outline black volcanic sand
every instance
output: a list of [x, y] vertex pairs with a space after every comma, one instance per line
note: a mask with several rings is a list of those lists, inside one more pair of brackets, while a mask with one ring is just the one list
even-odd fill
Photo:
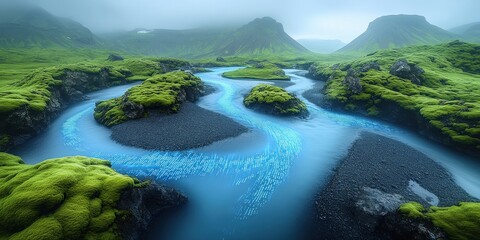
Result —
[[223, 115], [202, 108], [193, 103], [185, 102], [177, 114], [161, 114], [151, 112], [149, 117], [141, 119], [129, 121], [113, 127], [111, 137], [114, 140], [124, 145], [147, 149], [152, 149], [166, 151], [178, 151], [202, 147], [224, 139], [238, 136], [248, 131], [246, 127]]
[[324, 96], [321, 92], [325, 84], [324, 82], [317, 82], [312, 88], [306, 91], [302, 94], [303, 97], [312, 103], [313, 103], [318, 106], [319, 106], [323, 105], [321, 104]]
[[414, 180], [424, 188], [435, 194], [440, 199], [439, 206], [449, 206], [457, 204], [461, 201], [474, 201], [473, 197], [470, 196], [453, 181], [451, 175], [441, 166], [420, 152], [400, 142], [371, 133], [363, 132], [358, 140], [354, 142], [348, 154], [334, 172], [330, 181], [323, 189], [315, 200], [315, 211], [313, 231], [312, 239], [389, 239], [385, 236], [382, 236], [371, 227], [366, 224], [355, 209], [355, 204], [362, 193], [364, 186], [380, 190], [385, 193], [402, 195], [406, 201], [417, 201], [427, 206], [427, 203], [407, 189], [410, 180]]

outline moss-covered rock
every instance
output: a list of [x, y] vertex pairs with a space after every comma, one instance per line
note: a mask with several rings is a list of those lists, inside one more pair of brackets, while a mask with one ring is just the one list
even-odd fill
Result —
[[233, 71], [223, 73], [223, 77], [235, 79], [250, 79], [271, 80], [290, 80], [290, 77], [286, 75], [282, 69], [276, 65], [268, 62], [256, 62], [245, 68], [240, 69]]
[[281, 88], [272, 85], [264, 84], [260, 84], [253, 88], [248, 95], [246, 95], [243, 102], [246, 107], [263, 112], [276, 115], [283, 115], [287, 116], [290, 115], [300, 116], [304, 116], [308, 115], [307, 106], [299, 99], [294, 95], [288, 92]]
[[463, 202], [456, 206], [446, 207], [435, 207], [433, 206], [426, 210], [421, 204], [413, 202], [403, 204], [398, 211], [410, 218], [420, 218], [432, 222], [437, 227], [444, 231], [449, 239], [458, 240], [462, 240], [477, 239], [480, 235], [480, 203], [476, 202]]
[[[467, 54], [474, 53], [480, 49], [480, 45], [457, 42], [432, 46], [420, 46], [401, 49], [380, 51], [355, 60], [332, 65], [328, 65], [319, 63], [310, 68], [310, 76], [327, 81], [323, 90], [324, 97], [323, 106], [328, 108], [344, 110], [401, 124], [414, 129], [434, 140], [444, 144], [475, 155], [480, 155], [480, 136], [475, 129], [480, 128], [480, 76], [477, 71], [475, 63], [480, 62], [480, 54]], [[358, 73], [353, 76], [351, 72]], [[355, 81], [357, 76], [359, 81]]]
[[131, 119], [138, 119], [146, 116], [149, 111], [158, 111], [164, 113], [172, 113], [177, 112], [184, 101], [196, 101], [203, 92], [203, 82], [197, 77], [189, 73], [181, 71], [177, 71], [169, 73], [156, 75], [144, 81], [141, 85], [131, 88], [121, 97], [99, 102], [96, 105], [94, 116], [97, 121], [109, 127], [122, 123]]
[[35, 165], [27, 165], [18, 157], [4, 153], [0, 153], [0, 223], [0, 238], [19, 239], [119, 239], [117, 223], [122, 222], [129, 214], [128, 210], [119, 209], [117, 205], [125, 191], [147, 186], [130, 177], [120, 174], [111, 169], [108, 161], [84, 157], [69, 157], [47, 160]]

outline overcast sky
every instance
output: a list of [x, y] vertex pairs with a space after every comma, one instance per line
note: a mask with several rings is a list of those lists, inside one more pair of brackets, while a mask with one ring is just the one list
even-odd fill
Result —
[[130, 30], [136, 28], [156, 28], [179, 29], [191, 28], [211, 25], [234, 24], [245, 23], [257, 17], [270, 16], [284, 24], [286, 32], [296, 39], [303, 38], [336, 39], [348, 42], [366, 30], [369, 22], [382, 15], [397, 14], [416, 14], [425, 16], [430, 23], [437, 25], [446, 29], [467, 23], [480, 21], [480, 0], [234, 0], [88, 0], [29, 0], [59, 16], [71, 18], [83, 24], [96, 33], [114, 30]]

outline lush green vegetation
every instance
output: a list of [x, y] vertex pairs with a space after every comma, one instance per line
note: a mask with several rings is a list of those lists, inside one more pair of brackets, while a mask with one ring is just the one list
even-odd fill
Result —
[[7, 239], [118, 239], [116, 223], [117, 219], [121, 218], [125, 213], [115, 208], [121, 193], [128, 188], [139, 187], [143, 185], [132, 178], [117, 173], [111, 169], [108, 161], [83, 157], [69, 157], [47, 160], [35, 165], [27, 165], [18, 157], [4, 153], [0, 153], [0, 223], [0, 238]]
[[431, 207], [427, 210], [420, 204], [415, 202], [411, 202], [402, 205], [399, 209], [400, 212], [411, 218], [422, 218], [431, 222], [436, 226], [444, 230], [450, 239], [457, 240], [463, 240], [476, 239], [480, 234], [480, 203], [474, 202], [461, 202], [458, 206], [444, 207]]
[[[353, 61], [347, 61], [336, 65], [320, 64], [311, 73], [319, 78], [328, 80], [324, 91], [326, 101], [350, 111], [389, 120], [392, 115], [392, 105], [402, 111], [401, 117], [417, 121], [416, 116], [424, 123], [417, 123], [418, 127], [425, 124], [430, 133], [441, 135], [444, 143], [476, 151], [480, 151], [480, 77], [478, 69], [480, 58], [480, 46], [456, 41], [451, 43], [433, 46], [410, 47], [405, 49], [381, 51]], [[406, 59], [410, 62], [424, 69], [426, 73], [422, 74], [423, 82], [418, 85], [407, 79], [403, 79], [389, 74], [390, 67], [400, 59]], [[349, 69], [353, 69], [357, 73], [363, 91], [356, 93], [352, 92], [344, 81]], [[377, 65], [381, 69], [368, 68], [373, 65]]]
[[235, 79], [250, 79], [273, 80], [288, 80], [290, 79], [285, 73], [282, 69], [274, 64], [267, 62], [262, 62], [258, 63], [255, 63], [249, 67], [243, 68], [233, 71], [223, 73], [223, 77]]
[[308, 112], [306, 105], [299, 99], [292, 94], [279, 87], [267, 84], [260, 84], [253, 88], [248, 95], [246, 95], [244, 99], [244, 103], [246, 107], [277, 115], [298, 115], [303, 116], [309, 113]]
[[148, 112], [144, 110], [156, 110], [165, 113], [173, 113], [178, 111], [183, 101], [188, 100], [195, 100], [200, 94], [203, 89], [203, 83], [199, 78], [185, 72], [179, 71], [156, 75], [147, 79], [140, 85], [130, 89], [121, 97], [97, 103], [95, 110], [95, 119], [106, 126], [111, 126], [119, 124], [128, 120], [143, 117]]

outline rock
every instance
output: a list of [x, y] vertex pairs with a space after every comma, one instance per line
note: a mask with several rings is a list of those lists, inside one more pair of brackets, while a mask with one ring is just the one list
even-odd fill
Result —
[[345, 78], [343, 82], [343, 84], [347, 86], [347, 89], [353, 93], [353, 94], [357, 94], [361, 92], [362, 92], [363, 89], [360, 83], [360, 79], [357, 74], [355, 70], [351, 69], [350, 68], [347, 72], [347, 76]]
[[381, 71], [381, 67], [380, 66], [377, 62], [373, 61], [368, 63], [367, 63], [362, 66], [360, 70], [362, 72], [369, 72], [367, 71], [372, 70]]
[[122, 105], [122, 109], [127, 117], [130, 119], [138, 119], [144, 116], [145, 110], [143, 106], [144, 105], [133, 103], [135, 102], [128, 101], [124, 101]]
[[416, 218], [409, 218], [404, 216], [400, 213], [395, 211], [387, 214], [380, 221], [380, 223], [377, 229], [387, 236], [391, 239], [398, 240], [408, 239], [415, 240], [428, 240], [447, 239], [446, 234], [440, 229], [436, 227], [430, 222], [423, 219]]
[[423, 82], [423, 78], [422, 75], [425, 71], [423, 69], [414, 64], [408, 63], [408, 61], [403, 59], [404, 60], [400, 60], [393, 64], [390, 70], [390, 74], [404, 79], [408, 79], [412, 81], [412, 83], [419, 85]]
[[123, 57], [117, 54], [111, 54], [108, 56], [108, 60], [111, 61], [123, 61], [124, 59]]
[[173, 208], [177, 207], [185, 203], [187, 199], [184, 195], [172, 189], [152, 183], [147, 186], [142, 188], [133, 188], [123, 192], [117, 205], [118, 210], [124, 210], [128, 212], [127, 216], [120, 218], [117, 222], [118, 229], [122, 239], [128, 240], [141, 239], [142, 232], [146, 230], [151, 220], [154, 216]]
[[355, 204], [357, 210], [364, 213], [372, 215], [383, 216], [388, 213], [396, 211], [404, 201], [402, 196], [398, 194], [391, 194], [385, 193], [377, 189], [367, 187], [363, 187], [363, 194]]
[[226, 62], [226, 60], [222, 57], [217, 57], [216, 60], [218, 62]]

